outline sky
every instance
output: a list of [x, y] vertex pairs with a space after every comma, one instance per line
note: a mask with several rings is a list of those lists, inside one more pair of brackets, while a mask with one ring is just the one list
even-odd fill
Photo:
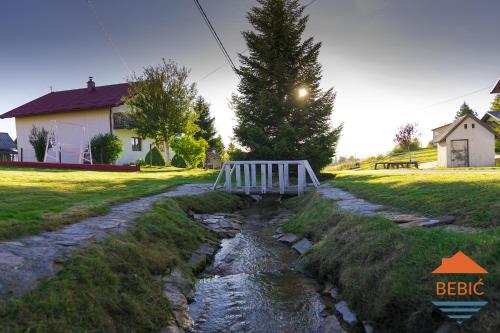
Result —
[[[337, 94], [332, 120], [333, 125], [345, 124], [338, 148], [338, 155], [365, 157], [389, 151], [394, 145], [393, 137], [400, 125], [417, 122], [421, 140], [425, 145], [431, 138], [431, 129], [452, 121], [460, 105], [465, 101], [481, 116], [488, 110], [493, 97], [489, 92], [500, 76], [500, 0], [317, 0], [305, 9], [310, 18], [304, 37], [312, 36], [322, 44], [319, 60], [323, 67], [322, 88], [327, 89], [333, 87]], [[230, 69], [192, 0], [147, 0], [141, 1], [107, 0], [63, 0], [38, 1], [33, 0], [3, 0], [0, 15], [0, 114], [49, 92], [84, 87], [89, 76], [93, 76], [97, 86], [123, 82], [134, 72], [140, 73], [145, 66], [157, 64], [162, 58], [171, 59], [191, 69], [190, 79], [196, 83], [200, 94], [210, 103], [217, 129], [227, 144], [230, 140], [235, 122], [228, 100], [237, 90], [238, 78]], [[238, 64], [237, 54], [247, 49], [240, 32], [252, 29], [245, 17], [249, 9], [257, 3], [253, 0], [199, 0], [233, 59]], [[0, 120], [0, 132], [8, 132], [15, 138], [14, 119]], [[311, 0], [301, 0], [306, 5]]]

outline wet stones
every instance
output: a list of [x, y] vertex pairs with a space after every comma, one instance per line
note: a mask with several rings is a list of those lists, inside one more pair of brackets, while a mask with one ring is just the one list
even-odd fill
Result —
[[298, 241], [299, 238], [294, 234], [290, 233], [286, 233], [288, 234], [285, 234], [279, 238], [277, 239], [281, 242], [289, 244], [292, 244]]
[[337, 318], [333, 315], [330, 315], [325, 318], [322, 323], [319, 330], [322, 333], [345, 333], [346, 331], [341, 327], [340, 323]]
[[200, 267], [204, 265], [215, 252], [216, 249], [208, 243], [204, 243], [200, 245], [200, 246], [191, 256], [186, 265], [191, 268], [195, 269]]
[[193, 219], [200, 222], [208, 229], [220, 235], [221, 237], [228, 238], [234, 237], [235, 235], [241, 231], [241, 219], [235, 214], [227, 214], [218, 213], [214, 214], [193, 214]]
[[164, 283], [163, 288], [164, 294], [170, 302], [174, 314], [175, 322], [162, 329], [161, 332], [166, 333], [172, 333], [183, 332], [192, 326], [193, 322], [189, 315], [188, 300], [193, 298], [193, 293], [192, 289], [193, 285], [191, 280], [181, 269], [177, 268], [171, 272], [171, 274], [163, 278]]
[[164, 294], [167, 298], [171, 304], [177, 326], [182, 329], [187, 329], [192, 326], [192, 321], [189, 315], [188, 310], [188, 304], [187, 299], [183, 293], [172, 283], [166, 283], [164, 286]]
[[425, 227], [433, 227], [442, 225], [451, 224], [455, 222], [456, 221], [456, 217], [452, 216], [443, 216], [435, 218], [434, 218], [420, 224], [420, 226]]
[[308, 249], [312, 247], [313, 244], [308, 240], [309, 239], [304, 238], [303, 239], [293, 245], [292, 248], [297, 251], [300, 255], [304, 254]]
[[336, 304], [335, 303], [335, 308], [342, 318], [348, 325], [352, 326], [356, 325], [358, 321], [357, 317], [350, 309], [346, 301], [342, 301]]

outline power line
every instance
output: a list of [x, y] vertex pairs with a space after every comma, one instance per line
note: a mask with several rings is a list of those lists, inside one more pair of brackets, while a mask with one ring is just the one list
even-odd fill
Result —
[[487, 86], [470, 92], [462, 95], [451, 98], [444, 100], [428, 105], [424, 107], [413, 110], [413, 112], [421, 111], [429, 109], [452, 101], [466, 97], [480, 92], [491, 88], [493, 85], [491, 84]]
[[[197, 83], [203, 80], [204, 80], [215, 73], [224, 68], [227, 64], [228, 63], [223, 63], [225, 64], [222, 64], [218, 67], [208, 73], [197, 81]], [[306, 8], [310, 6], [319, 0], [312, 0], [303, 6]], [[248, 48], [244, 50], [238, 53], [244, 53], [249, 50], [248, 49]], [[198, 1], [195, 0], [195, 1], [198, 5]], [[233, 70], [234, 68], [234, 63], [233, 65]], [[232, 61], [229, 62], [232, 64]], [[202, 6], [198, 7], [199, 8]]]
[[317, 1], [319, 0], [313, 0], [311, 1], [305, 5], [304, 4], [304, 8], [306, 8], [311, 5]]
[[123, 65], [129, 73], [129, 74], [133, 74], [130, 68], [125, 60], [121, 55], [111, 37], [111, 36], [106, 30], [103, 24], [98, 15], [95, 7], [92, 1], [93, 0], [85, 0], [90, 9], [91, 12], [100, 28], [103, 33], [105, 38], [111, 47], [116, 56], [119, 58]]
[[218, 44], [218, 45], [226, 59], [231, 66], [234, 72], [238, 74], [236, 67], [233, 62], [222, 42], [215, 30], [213, 26], [201, 5], [198, 0], [194, 0], [195, 3], [209, 29], [216, 40]]

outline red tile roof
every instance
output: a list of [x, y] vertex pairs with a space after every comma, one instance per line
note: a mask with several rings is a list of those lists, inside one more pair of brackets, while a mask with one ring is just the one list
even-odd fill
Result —
[[122, 105], [122, 98], [128, 95], [129, 83], [122, 83], [120, 84], [108, 85], [95, 87], [95, 90], [90, 91], [86, 88], [54, 92], [49, 93], [14, 109], [1, 115], [0, 118], [20, 117], [25, 116], [47, 114], [80, 110], [87, 109], [92, 109]]

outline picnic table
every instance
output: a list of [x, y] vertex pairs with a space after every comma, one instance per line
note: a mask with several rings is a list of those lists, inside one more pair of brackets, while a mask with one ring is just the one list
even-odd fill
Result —
[[405, 162], [376, 162], [374, 168], [375, 169], [377, 169], [378, 165], [382, 165], [384, 169], [401, 168], [408, 168], [412, 165], [416, 167], [414, 168], [418, 168], [418, 162], [414, 161], [409, 161]]

